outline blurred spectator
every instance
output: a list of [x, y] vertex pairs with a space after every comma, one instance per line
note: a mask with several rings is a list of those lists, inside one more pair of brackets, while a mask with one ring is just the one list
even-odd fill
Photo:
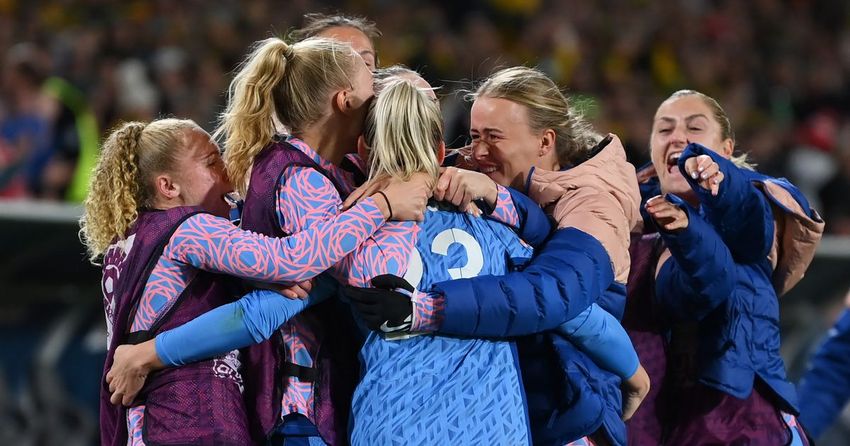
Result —
[[[655, 105], [677, 88], [694, 88], [718, 97], [737, 126], [738, 143], [771, 175], [790, 176], [827, 215], [827, 231], [847, 232], [850, 206], [839, 191], [850, 179], [844, 155], [850, 148], [850, 139], [840, 135], [850, 124], [850, 3], [821, 0], [795, 3], [787, 0], [646, 2], [640, 1], [475, 0], [468, 2], [434, 1], [297, 0], [283, 7], [272, 0], [204, 2], [69, 0], [46, 2], [0, 1], [0, 54], [7, 54], [18, 42], [39, 42], [52, 70], [41, 74], [58, 76], [82, 92], [99, 128], [108, 128], [120, 121], [170, 115], [192, 118], [211, 131], [221, 107], [227, 79], [251, 42], [302, 26], [304, 13], [341, 11], [372, 18], [385, 36], [377, 43], [383, 66], [402, 62], [422, 71], [430, 83], [442, 86], [448, 140], [454, 147], [465, 143], [467, 106], [457, 91], [486, 76], [493, 68], [515, 64], [537, 65], [564, 86], [576, 106], [592, 112], [597, 128], [617, 132], [625, 143], [631, 160], [639, 165], [647, 158], [648, 122]], [[68, 148], [50, 148], [58, 165], [30, 157], [30, 176], [38, 172], [46, 178], [12, 181], [8, 166], [43, 149], [21, 147], [42, 142], [32, 138], [0, 143], [0, 185], [7, 195], [79, 198], [74, 186], [62, 188], [71, 164], [86, 157]], [[0, 99], [4, 124], [14, 116], [17, 133], [31, 135], [39, 113], [22, 111], [23, 89], [12, 94], [6, 89]], [[27, 121], [31, 132], [21, 130]]]
[[48, 101], [41, 89], [46, 74], [37, 50], [33, 45], [20, 43], [7, 51], [2, 70], [2, 85], [3, 111], [0, 115], [0, 196], [9, 197], [26, 197], [40, 191], [40, 175], [50, 155]]

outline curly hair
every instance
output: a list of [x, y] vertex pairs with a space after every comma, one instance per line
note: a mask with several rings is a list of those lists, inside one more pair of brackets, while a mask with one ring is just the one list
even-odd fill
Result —
[[80, 238], [87, 248], [89, 259], [94, 264], [115, 241], [125, 238], [127, 231], [136, 220], [140, 209], [152, 206], [154, 197], [153, 180], [156, 174], [168, 171], [174, 166], [178, 149], [184, 146], [186, 131], [199, 128], [192, 120], [162, 119], [150, 123], [138, 122], [127, 122], [112, 131], [104, 143], [94, 170], [88, 194], [84, 204], [85, 212], [80, 221]]

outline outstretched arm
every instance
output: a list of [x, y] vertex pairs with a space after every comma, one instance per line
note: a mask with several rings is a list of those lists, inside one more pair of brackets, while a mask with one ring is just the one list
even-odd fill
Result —
[[618, 375], [621, 379], [626, 379], [634, 375], [640, 364], [636, 353], [630, 339], [620, 323], [610, 314], [596, 304], [593, 304], [576, 317], [561, 325], [557, 330], [572, 341], [576, 346], [587, 354], [599, 366]]
[[443, 319], [439, 331], [445, 334], [501, 337], [525, 335], [552, 329], [575, 317], [597, 300], [613, 279], [613, 271], [606, 251], [598, 241], [584, 232], [571, 228], [557, 230], [544, 247], [523, 271], [510, 273], [504, 276], [482, 276], [436, 283], [430, 291], [438, 295], [437, 299], [444, 299], [444, 307], [438, 317]]
[[336, 286], [332, 280], [321, 278], [307, 300], [286, 299], [275, 292], [264, 290], [254, 290], [239, 300], [216, 308], [178, 327], [161, 333], [155, 338], [137, 345], [121, 345], [116, 350], [113, 365], [106, 378], [112, 393], [111, 402], [129, 405], [143, 386], [147, 376], [150, 372], [167, 367], [177, 366], [212, 357], [268, 339], [274, 331], [291, 318], [309, 306], [325, 299], [335, 292]]
[[772, 210], [767, 197], [752, 183], [743, 170], [727, 159], [700, 144], [691, 143], [685, 149], [678, 161], [679, 169], [697, 195], [705, 210], [706, 217], [715, 228], [738, 262], [743, 263], [750, 263], [766, 258], [773, 244], [774, 222]]
[[355, 249], [384, 223], [384, 217], [374, 203], [374, 199], [370, 198], [358, 204], [348, 211], [316, 223], [309, 228], [285, 238], [276, 238], [241, 230], [233, 226], [228, 220], [207, 214], [196, 214], [181, 224], [172, 236], [163, 254], [175, 260], [191, 265], [199, 269], [265, 282], [298, 282], [313, 278], [330, 267]]
[[[647, 210], [659, 226], [661, 236], [671, 254], [670, 258], [663, 263], [657, 275], [655, 289], [657, 298], [665, 309], [678, 317], [694, 320], [700, 320], [732, 295], [737, 280], [735, 264], [730, 251], [712, 226], [701, 217], [689, 206], [676, 196], [668, 195], [666, 200], [660, 196], [647, 202]], [[684, 228], [681, 224], [684, 215]]]
[[294, 316], [308, 307], [329, 297], [335, 293], [336, 285], [332, 279], [321, 277], [307, 299], [287, 299], [275, 292], [266, 290], [254, 290], [235, 302], [218, 307], [178, 327], [161, 333], [155, 338], [157, 355], [165, 366], [177, 366], [216, 356], [223, 353], [267, 340], [281, 326]]

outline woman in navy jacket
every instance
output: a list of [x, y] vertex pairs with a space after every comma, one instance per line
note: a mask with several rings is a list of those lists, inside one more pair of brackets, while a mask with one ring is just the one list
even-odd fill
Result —
[[659, 404], [666, 407], [663, 440], [665, 444], [807, 444], [795, 417], [799, 414], [794, 387], [788, 382], [779, 349], [780, 342], [778, 298], [802, 277], [822, 232], [823, 224], [799, 191], [787, 181], [758, 174], [741, 158], [733, 158], [734, 141], [729, 120], [715, 100], [698, 92], [684, 90], [673, 94], [656, 111], [650, 143], [652, 160], [664, 197], [656, 196], [647, 200], [646, 211], [657, 227], [666, 250], [658, 258], [653, 300], [669, 340], [667, 376], [665, 383], [667, 399]]

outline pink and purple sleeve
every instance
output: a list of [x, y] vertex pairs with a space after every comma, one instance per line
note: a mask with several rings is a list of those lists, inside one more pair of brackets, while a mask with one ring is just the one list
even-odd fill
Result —
[[236, 228], [228, 220], [207, 214], [198, 214], [189, 218], [180, 226], [172, 237], [164, 254], [203, 270], [223, 273], [242, 278], [270, 282], [296, 282], [311, 279], [329, 268], [355, 249], [384, 223], [384, 218], [372, 199], [367, 199], [346, 212], [313, 224], [308, 228], [285, 238], [268, 237]]
[[445, 297], [438, 293], [424, 293], [417, 290], [412, 294], [411, 299], [413, 306], [413, 317], [410, 332], [434, 332], [438, 331], [442, 324], [445, 305]]
[[359, 287], [369, 287], [371, 279], [378, 275], [389, 274], [403, 276], [407, 269], [409, 261], [411, 249], [415, 249], [414, 245], [419, 228], [414, 222], [389, 222], [368, 239], [356, 250], [347, 256], [330, 271], [340, 282]]
[[501, 186], [497, 186], [498, 190], [497, 202], [493, 211], [488, 217], [504, 224], [514, 229], [521, 238], [536, 248], [541, 247], [552, 231], [555, 229], [550, 219], [537, 203], [519, 191]]
[[[415, 249], [415, 243], [420, 227], [412, 222], [389, 222], [362, 244], [360, 248], [345, 258], [331, 270], [334, 276], [341, 282], [357, 287], [370, 287], [372, 278], [384, 274], [404, 276], [408, 268], [411, 250]], [[415, 291], [411, 297], [414, 312], [412, 331], [421, 332], [436, 331], [440, 326], [445, 299], [439, 295]]]
[[507, 188], [500, 185], [497, 185], [498, 192], [496, 205], [490, 217], [491, 218], [515, 229], [519, 229], [520, 225], [520, 221], [518, 213], [511, 195]]

